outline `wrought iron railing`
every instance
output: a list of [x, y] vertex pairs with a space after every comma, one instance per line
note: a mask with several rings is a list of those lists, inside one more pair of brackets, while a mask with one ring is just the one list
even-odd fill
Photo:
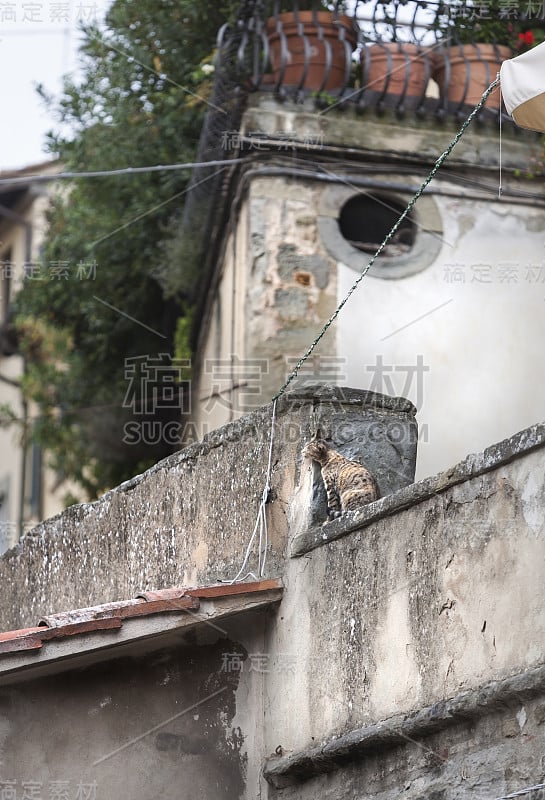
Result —
[[[198, 160], [205, 163], [193, 172], [178, 237], [180, 275], [168, 275], [169, 291], [191, 297], [195, 290], [187, 287], [187, 276], [196, 276], [203, 300], [208, 271], [216, 256], [213, 246], [225, 203], [227, 168], [209, 163], [235, 155], [241, 120], [247, 95], [257, 91], [268, 91], [281, 100], [313, 100], [320, 108], [331, 104], [337, 109], [352, 107], [371, 114], [391, 109], [400, 117], [406, 115], [467, 116], [467, 106], [474, 106], [495, 75], [502, 59], [511, 55], [498, 41], [462, 48], [462, 39], [470, 41], [476, 27], [470, 19], [475, 7], [462, 0], [390, 0], [350, 0], [325, 4], [316, 0], [242, 0], [237, 20], [219, 31], [214, 83], [199, 144]], [[480, 114], [480, 120], [498, 119], [499, 93]], [[478, 72], [480, 83], [475, 96], [470, 79]], [[493, 62], [484, 61], [490, 50]]]
[[[319, 106], [334, 101], [339, 107], [349, 102], [361, 110], [373, 108], [380, 112], [391, 107], [399, 114], [432, 112], [438, 115], [465, 115], [467, 106], [474, 106], [484, 90], [494, 78], [502, 61], [514, 54], [505, 45], [508, 39], [516, 40], [515, 23], [522, 17], [497, 0], [453, 0], [446, 2], [439, 0], [351, 0], [326, 3], [319, 0], [286, 0], [246, 0], [235, 25], [225, 27], [220, 34], [221, 46], [234, 36], [237, 40], [236, 70], [240, 77], [240, 87], [247, 91], [272, 91], [280, 99], [314, 97]], [[499, 95], [492, 98], [480, 118], [498, 114]], [[491, 10], [494, 2], [501, 4], [499, 16]], [[479, 32], [485, 35], [486, 45], [478, 41]]]

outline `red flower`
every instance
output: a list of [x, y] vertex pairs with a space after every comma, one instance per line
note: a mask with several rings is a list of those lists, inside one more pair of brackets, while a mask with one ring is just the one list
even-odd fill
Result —
[[529, 30], [518, 34], [518, 38], [521, 43], [531, 47], [534, 44], [535, 40], [534, 34]]

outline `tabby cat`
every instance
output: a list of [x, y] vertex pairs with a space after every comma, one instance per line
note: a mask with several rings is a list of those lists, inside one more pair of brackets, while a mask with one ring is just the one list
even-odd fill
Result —
[[355, 510], [378, 499], [379, 495], [378, 487], [374, 477], [367, 469], [358, 462], [348, 459], [319, 440], [312, 440], [304, 448], [303, 455], [319, 463], [327, 494], [328, 512], [329, 519], [333, 519], [345, 512]]

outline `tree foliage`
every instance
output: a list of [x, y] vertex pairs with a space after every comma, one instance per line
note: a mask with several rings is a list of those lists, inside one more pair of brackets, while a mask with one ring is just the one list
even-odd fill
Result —
[[[134, 409], [123, 408], [127, 389], [127, 359], [172, 352], [177, 319], [190, 311], [188, 296], [165, 299], [158, 278], [168, 256], [168, 237], [172, 235], [172, 219], [179, 216], [190, 175], [189, 170], [79, 179], [57, 192], [49, 216], [49, 228], [43, 249], [40, 280], [27, 278], [16, 300], [16, 322], [27, 367], [23, 382], [27, 397], [38, 405], [38, 418], [33, 434], [49, 453], [56, 470], [79, 483], [90, 498], [144, 468], [165, 452], [164, 442], [157, 447], [123, 445], [123, 423]], [[62, 161], [63, 169], [78, 172], [186, 162], [194, 158], [211, 82], [210, 69], [217, 31], [238, 4], [213, 0], [115, 0], [103, 25], [84, 28], [79, 79], [66, 79], [60, 99], [46, 98], [57, 119], [58, 129], [48, 136], [48, 150]], [[184, 335], [187, 324], [178, 325], [178, 347], [187, 350]]]

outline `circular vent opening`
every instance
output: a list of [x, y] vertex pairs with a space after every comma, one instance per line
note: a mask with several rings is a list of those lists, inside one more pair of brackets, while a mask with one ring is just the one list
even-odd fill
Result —
[[[344, 204], [341, 210], [338, 221], [341, 234], [352, 246], [366, 253], [374, 254], [386, 236], [397, 221], [405, 208], [405, 204], [390, 196], [378, 194], [362, 194], [351, 198]], [[409, 213], [380, 256], [391, 258], [407, 254], [414, 245], [416, 225]]]

